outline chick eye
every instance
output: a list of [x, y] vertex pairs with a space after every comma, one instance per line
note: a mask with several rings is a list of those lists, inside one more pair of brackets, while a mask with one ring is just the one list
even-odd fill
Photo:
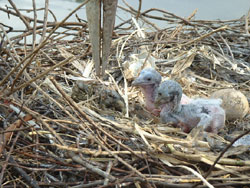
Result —
[[151, 81], [151, 78], [147, 78], [147, 81]]
[[162, 93], [158, 93], [159, 96], [162, 96]]

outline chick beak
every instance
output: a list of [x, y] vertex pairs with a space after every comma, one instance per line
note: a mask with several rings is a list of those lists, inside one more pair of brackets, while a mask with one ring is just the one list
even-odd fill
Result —
[[139, 77], [137, 78], [132, 82], [132, 86], [140, 86], [142, 83], [142, 81]]

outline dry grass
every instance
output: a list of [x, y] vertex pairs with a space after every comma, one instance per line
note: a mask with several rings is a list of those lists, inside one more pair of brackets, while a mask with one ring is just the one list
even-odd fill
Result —
[[[231, 186], [236, 187], [250, 184], [249, 177], [250, 167], [249, 146], [233, 147], [226, 148], [236, 136], [250, 130], [250, 119], [249, 115], [242, 120], [226, 123], [226, 128], [217, 135], [207, 135], [207, 141], [199, 140], [194, 144], [191, 137], [177, 129], [159, 123], [157, 118], [153, 117], [138, 104], [143, 100], [137, 89], [131, 87], [132, 76], [128, 67], [124, 63], [128, 64], [136, 59], [141, 60], [143, 66], [148, 63], [155, 64], [157, 69], [163, 76], [178, 80], [182, 85], [186, 95], [208, 97], [213, 91], [223, 88], [235, 88], [241, 91], [250, 99], [250, 50], [249, 15], [237, 20], [225, 21], [215, 21], [193, 20], [192, 15], [187, 20], [161, 10], [162, 17], [153, 18], [166, 20], [170, 27], [160, 30], [148, 19], [152, 10], [159, 11], [154, 9], [139, 14], [130, 7], [128, 11], [139, 16], [139, 22], [147, 24], [143, 27], [151, 27], [157, 31], [142, 33], [132, 20], [125, 21], [126, 25], [121, 24], [115, 28], [107, 76], [101, 80], [95, 76], [91, 59], [91, 51], [86, 23], [74, 23], [48, 23], [46, 28], [36, 27], [37, 31], [28, 30], [12, 38], [3, 37], [7, 27], [1, 27], [2, 33], [0, 81], [1, 97], [0, 113], [1, 117], [1, 142], [0, 146], [1, 162], [0, 184], [7, 187], [16, 185], [20, 187], [29, 186], [33, 187], [46, 186], [60, 187], [64, 186], [81, 187], [110, 187], [116, 185], [134, 187], [153, 187], [164, 186], [191, 187], [201, 182], [208, 187], [223, 186]], [[70, 96], [75, 80], [83, 79], [90, 87], [97, 85], [118, 91], [125, 100], [127, 110], [125, 114], [102, 107], [98, 102], [98, 92], [79, 103], [74, 102]], [[43, 37], [40, 43], [36, 44], [35, 39], [31, 45], [24, 42], [23, 36], [28, 35], [33, 36], [44, 31], [50, 33]], [[220, 160], [211, 168], [220, 154], [222, 154]], [[71, 36], [75, 34], [73, 38], [65, 40], [64, 36]], [[56, 33], [57, 27], [65, 30]], [[144, 52], [144, 57], [138, 56]], [[125, 26], [131, 30], [126, 31]]]

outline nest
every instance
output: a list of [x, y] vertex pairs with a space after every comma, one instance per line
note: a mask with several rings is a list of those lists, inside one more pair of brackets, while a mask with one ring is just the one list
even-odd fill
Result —
[[[112, 187], [117, 186], [126, 187], [203, 187], [232, 186], [249, 185], [250, 160], [249, 155], [249, 145], [232, 147], [233, 143], [244, 134], [249, 134], [249, 115], [243, 119], [232, 122], [227, 122], [225, 128], [217, 135], [207, 133], [207, 140], [199, 139], [194, 141], [192, 136], [184, 133], [179, 129], [159, 123], [158, 118], [153, 116], [143, 108], [143, 99], [138, 89], [130, 86], [134, 76], [133, 71], [137, 73], [148, 63], [156, 67], [162, 76], [177, 80], [183, 87], [184, 92], [190, 96], [208, 97], [213, 91], [223, 88], [235, 88], [243, 92], [249, 99], [250, 83], [250, 55], [249, 15], [237, 20], [225, 21], [211, 21], [184, 19], [164, 11], [153, 9], [139, 14], [132, 8], [124, 9], [138, 16], [139, 23], [151, 27], [154, 31], [144, 31], [141, 37], [141, 28], [136, 28], [131, 19], [115, 27], [109, 65], [106, 76], [100, 79], [94, 75], [88, 32], [86, 24], [80, 21], [76, 23], [61, 22], [48, 24], [48, 36], [43, 36], [40, 44], [31, 44], [23, 43], [23, 36], [32, 35], [32, 31], [26, 31], [21, 34], [11, 38], [7, 37], [6, 28], [1, 26], [2, 32], [0, 88], [1, 92], [1, 141], [0, 145], [1, 163], [0, 183], [6, 187], [17, 186], [22, 187], [26, 186], [37, 187], [41, 186], [60, 187]], [[125, 109], [114, 108], [110, 105], [102, 105], [108, 100], [97, 92], [86, 93], [84, 99], [75, 102], [71, 96], [77, 80], [84, 81], [89, 88], [99, 88], [116, 91], [122, 98]], [[160, 30], [149, 18], [167, 21], [170, 26]], [[142, 61], [142, 65], [135, 71], [130, 66], [136, 58]], [[161, 12], [163, 17], [156, 17], [149, 14], [152, 10]], [[14, 11], [0, 8], [11, 15]], [[56, 28], [67, 29], [62, 32], [56, 32]], [[70, 40], [63, 37], [74, 35]], [[42, 30], [37, 27], [37, 33]]]

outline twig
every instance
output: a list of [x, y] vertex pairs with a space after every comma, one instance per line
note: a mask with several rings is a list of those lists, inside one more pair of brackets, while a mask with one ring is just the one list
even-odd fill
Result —
[[[64, 92], [55, 81], [53, 78], [50, 79], [54, 85], [62, 95], [81, 115], [83, 117], [94, 127], [102, 132], [109, 137], [116, 141], [117, 140], [112, 137], [114, 136], [112, 136], [97, 125], [95, 123], [92, 119], [89, 118], [89, 116], [79, 109], [73, 100], [67, 96]], [[119, 161], [122, 163], [137, 174], [141, 177], [145, 179], [145, 176], [138, 171], [133, 167], [121, 158], [117, 156], [118, 155], [112, 153], [106, 146], [99, 142], [97, 138], [95, 138], [95, 135], [93, 135], [96, 143], [98, 143], [101, 147], [107, 151], [114, 157]]]
[[23, 22], [25, 25], [28, 31], [29, 30], [31, 29], [31, 28], [28, 22], [24, 16], [23, 16], [17, 8], [15, 4], [11, 1], [13, 0], [8, 0], [11, 5], [16, 12], [18, 16]]
[[[220, 154], [216, 159], [213, 164], [209, 169], [205, 175], [204, 178], [207, 178], [210, 174], [214, 168], [215, 166], [225, 153], [237, 140], [246, 135], [250, 133], [250, 130], [247, 131], [242, 134], [238, 136], [232, 141], [231, 142]], [[196, 184], [191, 188], [193, 188], [197, 187], [200, 183]]]
[[62, 66], [70, 62], [75, 59], [74, 56], [72, 56], [59, 63], [51, 67], [45, 71], [34, 78], [30, 80], [25, 83], [18, 86], [7, 93], [7, 95], [9, 95], [17, 91], [18, 90], [27, 86], [31, 83], [42, 77], [46, 75], [51, 71], [57, 68], [58, 67]]
[[45, 0], [45, 4], [44, 15], [44, 19], [43, 30], [42, 35], [40, 41], [40, 42], [44, 40], [46, 32], [47, 26], [48, 22], [47, 24], [48, 20], [48, 14], [49, 0]]
[[[19, 139], [20, 133], [19, 131], [17, 134], [17, 136], [16, 134], [14, 141], [13, 139], [13, 144], [12, 144], [10, 149], [8, 153], [7, 154], [6, 156], [5, 154], [6, 161], [2, 166], [0, 176], [0, 185], [4, 185], [2, 184], [5, 171], [8, 165], [8, 162], [11, 156], [12, 150], [13, 152], [14, 147], [16, 144], [18, 137]], [[10, 138], [5, 138], [8, 139]], [[1, 143], [2, 145], [2, 140]], [[5, 141], [6, 143], [6, 140]]]
[[[73, 14], [83, 6], [87, 3], [88, 3], [89, 0], [86, 0], [82, 3], [76, 8], [65, 17], [62, 21], [57, 24], [54, 28], [44, 40], [41, 44], [36, 47], [31, 54], [27, 55], [15, 68], [11, 70], [7, 76], [0, 82], [0, 86], [4, 84], [11, 74], [17, 70], [24, 62], [30, 58], [30, 61], [27, 62], [19, 73], [15, 80], [19, 79], [18, 78], [24, 70], [32, 61], [38, 51], [47, 44], [47, 42], [52, 35], [61, 25], [62, 24]], [[13, 87], [15, 82], [14, 80]]]
[[32, 0], [33, 10], [34, 16], [33, 31], [33, 40], [32, 49], [34, 49], [36, 45], [36, 32], [37, 22], [37, 18], [36, 5], [35, 0]]
[[17, 163], [12, 156], [10, 156], [9, 161], [10, 163], [14, 165], [14, 167], [13, 167], [18, 174], [24, 178], [24, 179], [28, 184], [29, 185], [34, 188], [39, 188], [39, 186], [36, 180], [35, 180], [28, 175], [22, 168], [18, 167], [18, 164]]

